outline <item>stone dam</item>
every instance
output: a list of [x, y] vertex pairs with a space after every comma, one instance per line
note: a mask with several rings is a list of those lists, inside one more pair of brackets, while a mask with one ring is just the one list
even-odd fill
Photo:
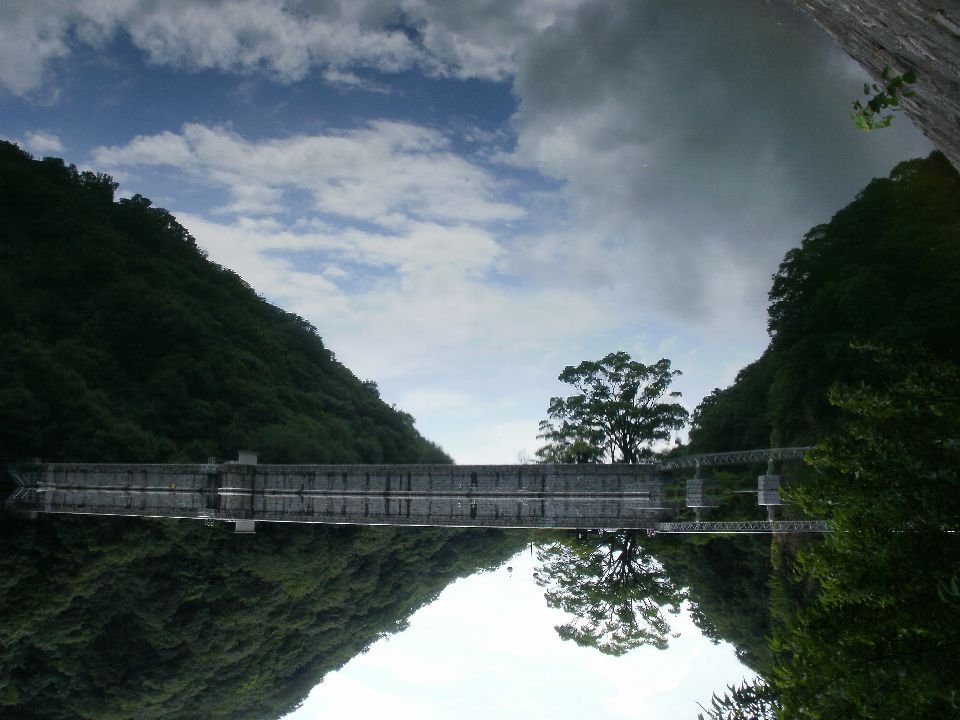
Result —
[[106, 464], [29, 464], [17, 466], [14, 474], [20, 486], [6, 505], [20, 513], [62, 513], [190, 518], [234, 522], [238, 532], [252, 531], [257, 521], [373, 525], [379, 524], [465, 527], [624, 528], [653, 528], [657, 522], [674, 516], [672, 508], [663, 500], [664, 475], [649, 465], [260, 465], [242, 460], [238, 463], [180, 465]]

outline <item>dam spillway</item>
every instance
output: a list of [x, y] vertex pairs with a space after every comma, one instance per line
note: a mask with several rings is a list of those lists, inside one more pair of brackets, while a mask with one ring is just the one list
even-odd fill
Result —
[[60, 513], [190, 518], [236, 523], [237, 531], [251, 531], [257, 521], [280, 522], [468, 527], [577, 528], [650, 528], [673, 513], [663, 499], [664, 477], [650, 466], [618, 465], [260, 465], [253, 463], [215, 463], [178, 465], [38, 463], [18, 466], [14, 472], [19, 486], [6, 505], [16, 513]]

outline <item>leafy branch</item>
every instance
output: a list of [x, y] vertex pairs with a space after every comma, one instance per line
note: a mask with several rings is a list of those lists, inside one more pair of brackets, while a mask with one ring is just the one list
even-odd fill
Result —
[[900, 101], [902, 97], [911, 97], [916, 93], [903, 89], [904, 85], [914, 84], [916, 80], [916, 74], [912, 69], [903, 74], [891, 77], [889, 66], [884, 66], [881, 75], [881, 85], [874, 83], [865, 83], [863, 87], [864, 95], [869, 96], [873, 91], [873, 96], [863, 105], [860, 100], [853, 101], [852, 106], [851, 118], [855, 126], [860, 129], [866, 131], [888, 127], [891, 123], [893, 118], [893, 112], [900, 109]]

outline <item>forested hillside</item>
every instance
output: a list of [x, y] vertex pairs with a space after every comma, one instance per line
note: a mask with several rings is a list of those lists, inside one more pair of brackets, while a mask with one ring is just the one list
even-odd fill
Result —
[[960, 177], [940, 153], [899, 164], [887, 178], [874, 180], [850, 203], [825, 224], [811, 229], [798, 247], [788, 252], [772, 282], [769, 313], [770, 346], [761, 358], [741, 371], [732, 387], [712, 392], [695, 411], [689, 441], [693, 453], [778, 445], [810, 444], [834, 428], [839, 412], [828, 402], [828, 391], [833, 384], [868, 382], [877, 375], [876, 365], [855, 346], [867, 343], [904, 351], [927, 352], [940, 360], [960, 361], [960, 211]]
[[834, 531], [812, 541], [779, 538], [774, 545], [775, 573], [770, 582], [770, 666], [761, 669], [765, 679], [726, 696], [708, 710], [708, 717], [879, 718], [920, 719], [955, 715], [960, 694], [954, 669], [959, 638], [955, 621], [960, 600], [960, 546], [955, 539], [960, 525], [960, 268], [960, 177], [940, 154], [899, 164], [887, 179], [874, 180], [828, 223], [811, 229], [799, 247], [788, 252], [772, 282], [769, 313], [770, 344], [763, 356], [740, 372], [734, 384], [709, 396], [695, 412], [689, 450], [700, 452], [775, 444], [818, 444], [805, 470], [791, 469], [785, 493], [792, 511], [829, 521]]
[[524, 533], [486, 530], [263, 524], [254, 536], [237, 536], [221, 525], [212, 529], [198, 522], [61, 516], [28, 521], [0, 517], [0, 717], [27, 720], [96, 720], [228, 718], [232, 720], [270, 720], [291, 711], [327, 673], [340, 667], [379, 638], [405, 628], [409, 615], [431, 601], [453, 579], [499, 565], [525, 543]]
[[209, 261], [187, 231], [167, 212], [141, 196], [114, 201], [115, 184], [109, 176], [79, 171], [57, 159], [35, 160], [10, 143], [0, 143], [0, 347], [0, 458], [39, 457], [49, 461], [199, 461], [211, 456], [230, 458], [241, 448], [258, 449], [264, 462], [449, 462], [447, 455], [416, 432], [412, 417], [381, 402], [374, 383], [360, 381], [338, 361], [309, 323], [264, 301], [236, 274]]

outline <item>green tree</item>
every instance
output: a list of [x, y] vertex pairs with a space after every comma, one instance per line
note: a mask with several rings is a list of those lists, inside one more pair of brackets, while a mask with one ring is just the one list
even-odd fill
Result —
[[542, 423], [540, 437], [548, 441], [548, 445], [537, 453], [541, 459], [573, 457], [577, 460], [635, 463], [651, 456], [653, 442], [669, 440], [671, 431], [682, 428], [687, 423], [688, 413], [678, 402], [668, 402], [666, 398], [677, 398], [681, 393], [668, 391], [673, 379], [682, 373], [678, 370], [671, 370], [671, 362], [664, 358], [649, 366], [633, 360], [628, 353], [622, 351], [609, 354], [599, 361], [584, 361], [576, 366], [567, 366], [557, 379], [573, 386], [579, 393], [565, 398], [552, 397], [548, 410], [550, 420]]
[[602, 437], [591, 429], [569, 423], [554, 424], [546, 419], [539, 423], [538, 439], [545, 440], [546, 444], [534, 452], [538, 462], [549, 464], [571, 464], [600, 462], [602, 458]]
[[699, 713], [698, 720], [776, 720], [779, 716], [780, 706], [773, 690], [761, 676], [749, 681], [744, 679], [740, 685], [727, 685], [727, 691], [720, 695], [714, 694], [711, 700], [711, 708], [700, 706], [707, 714]]
[[559, 635], [582, 646], [595, 648], [606, 654], [618, 656], [638, 646], [649, 645], [662, 649], [667, 647], [672, 628], [665, 614], [677, 614], [685, 597], [685, 592], [671, 580], [660, 563], [640, 545], [638, 533], [633, 531], [584, 533], [540, 546], [537, 557], [541, 565], [536, 576], [538, 584], [546, 590], [545, 595], [548, 605], [572, 614], [569, 621], [555, 628]]
[[693, 413], [689, 435], [689, 450], [694, 453], [704, 453], [751, 449], [768, 446], [771, 442], [772, 427], [770, 422], [768, 397], [775, 368], [773, 356], [768, 350], [757, 360], [740, 370], [733, 384], [725, 389], [716, 389], [699, 404]]
[[960, 524], [960, 369], [920, 351], [898, 352], [862, 346], [857, 351], [877, 367], [870, 383], [835, 387], [829, 396], [842, 412], [840, 426], [820, 443], [812, 461], [819, 474], [792, 492], [792, 499], [806, 512], [830, 519], [835, 531], [799, 555], [799, 570], [817, 590], [813, 603], [799, 609], [774, 636], [774, 648], [782, 659], [773, 679], [787, 718], [922, 718], [955, 716], [960, 696], [960, 684], [954, 671], [960, 639], [956, 621], [957, 604], [948, 590], [960, 572], [960, 545], [954, 536]]

